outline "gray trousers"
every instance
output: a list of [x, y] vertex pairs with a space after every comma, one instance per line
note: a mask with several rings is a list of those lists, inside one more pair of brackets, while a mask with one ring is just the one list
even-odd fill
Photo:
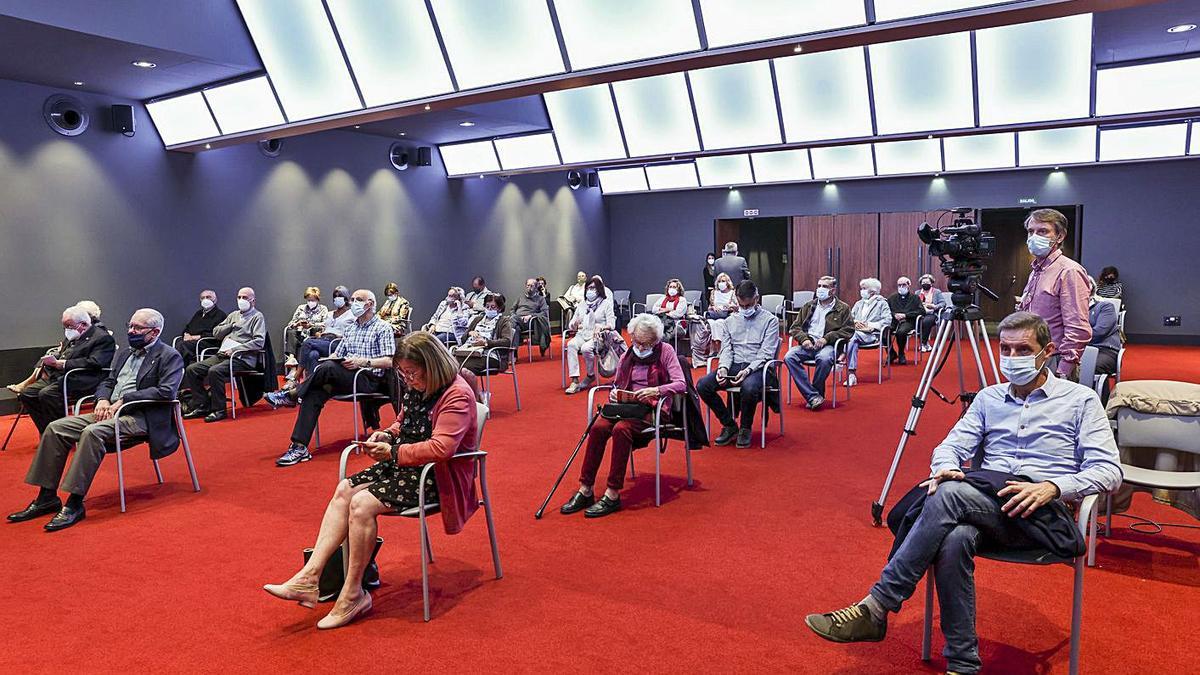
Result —
[[[113, 420], [96, 422], [94, 414], [60, 418], [51, 423], [41, 437], [36, 455], [25, 478], [26, 483], [52, 490], [58, 487], [61, 478], [61, 489], [69, 494], [85, 495], [109, 447], [115, 444]], [[122, 441], [134, 436], [144, 436], [147, 430], [143, 417], [136, 415], [124, 415], [118, 418]], [[63, 473], [71, 447], [77, 445], [74, 457], [64, 477]]]

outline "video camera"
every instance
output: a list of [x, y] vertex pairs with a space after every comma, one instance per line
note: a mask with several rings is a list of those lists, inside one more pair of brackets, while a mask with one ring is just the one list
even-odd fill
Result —
[[951, 226], [939, 229], [925, 222], [918, 229], [918, 235], [921, 241], [928, 246], [929, 254], [941, 260], [940, 269], [947, 277], [954, 307], [961, 310], [973, 305], [978, 290], [994, 300], [999, 300], [998, 296], [979, 282], [986, 267], [983, 262], [995, 253], [995, 238], [974, 221], [974, 208], [962, 207], [942, 212], [942, 217], [951, 213], [955, 216]]

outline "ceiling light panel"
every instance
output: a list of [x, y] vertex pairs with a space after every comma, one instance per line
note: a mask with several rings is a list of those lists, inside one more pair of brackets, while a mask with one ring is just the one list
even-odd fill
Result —
[[699, 50], [701, 48], [691, 0], [559, 0], [555, 0], [555, 9], [572, 70], [577, 70]]
[[961, 171], [1010, 168], [1016, 167], [1015, 133], [1000, 133], [944, 138], [945, 167], [947, 171]]
[[547, 92], [543, 96], [551, 124], [556, 134], [563, 162], [572, 163], [606, 160], [626, 157], [624, 146], [610, 90], [606, 83], [573, 89]]
[[1172, 124], [1114, 129], [1100, 129], [1100, 161], [1113, 161], [1181, 156], [1185, 154], [1187, 143], [1187, 123]]
[[866, 24], [865, 5], [861, 2], [830, 2], [826, 0], [756, 0], [752, 11], [748, 11], [743, 0], [699, 0], [709, 47], [725, 46], [806, 34], [840, 28]]
[[813, 179], [808, 149], [795, 149], [767, 152], [751, 153], [751, 158], [755, 181], [759, 183], [804, 181]]
[[478, 174], [499, 171], [500, 168], [492, 140], [439, 146], [439, 150], [447, 175], [452, 176]]
[[942, 168], [941, 146], [938, 139], [919, 139], [915, 140], [881, 143], [875, 144], [875, 158], [878, 175], [891, 175], [940, 172]]
[[874, 0], [876, 21], [884, 21], [937, 14], [984, 6], [1006, 4], [1013, 4], [1011, 0]]
[[1200, 81], [1200, 58], [1178, 60], [1098, 70], [1096, 76], [1096, 115], [1113, 115], [1147, 111], [1166, 110], [1194, 107], [1200, 107], [1200, 87], [1195, 84]]
[[293, 122], [358, 109], [361, 103], [321, 0], [238, 0], [238, 6], [289, 120]]
[[220, 133], [201, 94], [197, 92], [191, 94], [158, 101], [147, 104], [147, 109], [158, 132], [165, 146], [218, 136]]
[[980, 116], [981, 126], [1088, 117], [1089, 111], [1091, 79], [1092, 40], [1092, 15], [1085, 14], [1044, 21], [979, 30], [976, 39]]
[[678, 164], [654, 165], [645, 167], [648, 183], [651, 190], [679, 189], [694, 188], [699, 186], [695, 164], [691, 162]]
[[208, 104], [220, 127], [221, 133], [226, 135], [283, 124], [285, 120], [266, 77], [264, 76], [212, 88], [203, 92]]
[[1194, 122], [1192, 122], [1190, 131], [1191, 135], [1189, 153], [1189, 155], [1196, 156], [1200, 156], [1200, 127]]
[[467, 89], [565, 72], [564, 65], [546, 0], [430, 0], [460, 89]]
[[510, 170], [559, 165], [560, 161], [553, 133], [544, 133], [523, 136], [498, 139], [494, 141], [501, 167], [506, 170]]
[[367, 105], [376, 106], [450, 92], [453, 86], [425, 4], [419, 0], [326, 0], [357, 82]]
[[642, 167], [600, 170], [598, 174], [603, 194], [646, 191], [649, 189], [645, 171]]
[[791, 143], [868, 136], [872, 135], [869, 98], [867, 88], [865, 53], [861, 47], [774, 59], [774, 65], [787, 142]]
[[867, 144], [814, 148], [810, 149], [814, 178], [821, 179], [848, 178], [852, 177], [873, 176], [875, 172], [871, 151], [871, 146]]
[[689, 75], [693, 98], [705, 150], [781, 143], [779, 120], [768, 61], [756, 61], [691, 71]]
[[743, 154], [732, 155], [705, 157], [697, 157], [696, 164], [701, 186], [719, 186], [754, 183], [749, 155]]
[[969, 33], [955, 33], [869, 46], [878, 134], [887, 134], [974, 127], [974, 114]]
[[1084, 126], [1020, 132], [1018, 138], [1019, 166], [1029, 166], [1054, 165], [1091, 162], [1096, 162], [1096, 126]]
[[699, 151], [700, 147], [684, 76], [682, 72], [612, 83], [625, 136], [631, 157]]

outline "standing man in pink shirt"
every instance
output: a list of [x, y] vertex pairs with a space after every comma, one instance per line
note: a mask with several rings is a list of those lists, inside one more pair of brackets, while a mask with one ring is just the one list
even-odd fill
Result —
[[1079, 363], [1084, 349], [1090, 343], [1092, 332], [1088, 317], [1090, 292], [1087, 273], [1081, 265], [1063, 254], [1061, 247], [1067, 235], [1068, 221], [1062, 213], [1053, 209], [1039, 209], [1032, 212], [1025, 221], [1028, 248], [1033, 256], [1032, 271], [1017, 309], [1031, 312], [1043, 318], [1048, 324], [1053, 342], [1058, 347], [1059, 357], [1056, 369], [1058, 375], [1077, 381]]

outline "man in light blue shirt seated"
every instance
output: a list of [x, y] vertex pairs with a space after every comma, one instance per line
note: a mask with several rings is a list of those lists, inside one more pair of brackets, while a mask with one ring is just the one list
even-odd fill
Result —
[[[974, 558], [977, 548], [1028, 549], [1037, 547], [1021, 521], [1054, 500], [1073, 501], [1089, 495], [1113, 491], [1121, 484], [1122, 476], [1117, 448], [1108, 420], [1094, 390], [1055, 376], [1046, 365], [1056, 351], [1045, 320], [1029, 312], [1017, 312], [1004, 319], [999, 326], [1001, 369], [1009, 382], [984, 388], [942, 443], [933, 451], [930, 478], [921, 484], [928, 492], [922, 510], [865, 599], [835, 612], [808, 615], [805, 623], [822, 638], [837, 642], [880, 641], [886, 634], [887, 612], [898, 612], [903, 601], [910, 597], [930, 566], [934, 567], [949, 672], [973, 673], [981, 669], [975, 625]], [[982, 448], [981, 469], [1014, 475], [994, 496], [976, 487], [962, 468]], [[1069, 519], [1065, 511], [1053, 517]]]

